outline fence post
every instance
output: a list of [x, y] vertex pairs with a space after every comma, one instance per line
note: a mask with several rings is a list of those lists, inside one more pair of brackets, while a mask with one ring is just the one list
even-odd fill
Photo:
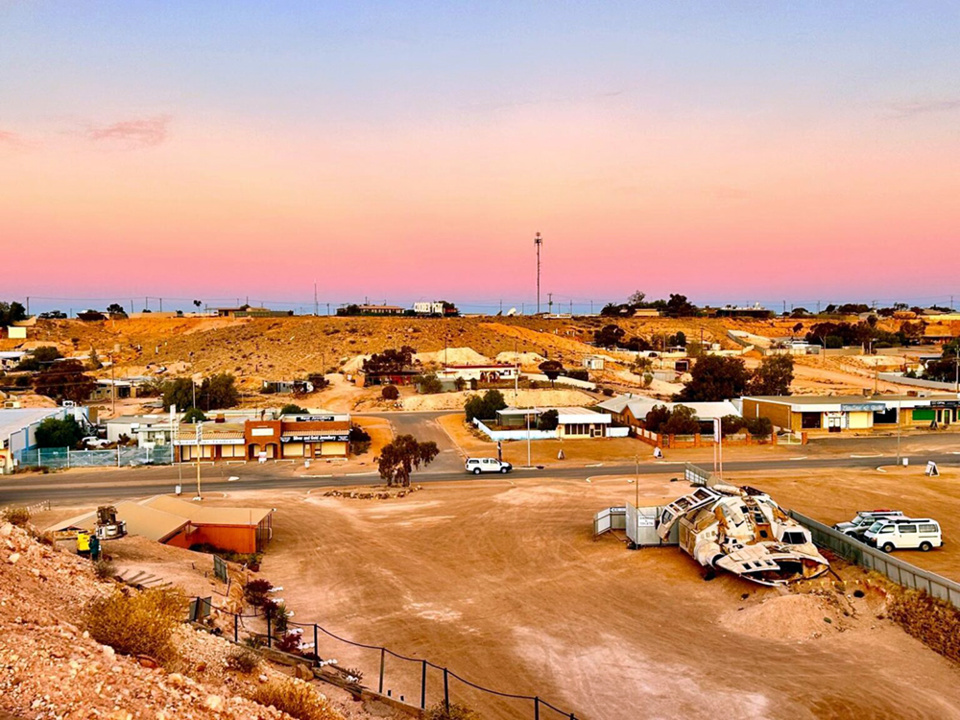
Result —
[[40, 468], [42, 467], [42, 448], [38, 448], [37, 451], [37, 467]]
[[69, 445], [66, 449], [67, 465], [67, 469], [70, 469], [71, 465], [70, 460], [71, 455], [70, 454], [70, 449]]
[[448, 669], [444, 668], [443, 672], [444, 688], [444, 701], [446, 713], [449, 714], [450, 705], [449, 696]]
[[385, 648], [381, 647], [380, 650], [380, 661], [379, 684], [379, 688], [378, 692], [383, 695], [384, 683], [385, 659]]
[[320, 657], [319, 659], [318, 636], [318, 628], [316, 623], [314, 623], [313, 631], [314, 637], [314, 649], [315, 665], [319, 665]]
[[239, 639], [238, 634], [239, 636], [239, 614], [234, 614], [234, 643], [238, 643]]
[[117, 468], [121, 467], [120, 445], [118, 443], [117, 450]]
[[539, 707], [539, 698], [538, 696], [534, 698], [534, 720], [539, 720], [540, 716]]
[[272, 647], [272, 616], [271, 607], [268, 605], [266, 613], [267, 631], [267, 637], [268, 649]]
[[427, 661], [423, 659], [422, 663], [421, 684], [421, 708], [424, 709], [426, 708], [426, 685], [427, 665]]

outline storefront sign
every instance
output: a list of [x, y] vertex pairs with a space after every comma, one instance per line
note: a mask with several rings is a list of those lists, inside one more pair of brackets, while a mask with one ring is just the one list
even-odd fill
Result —
[[883, 403], [860, 403], [858, 404], [841, 404], [841, 412], [882, 412], [886, 411], [886, 405]]
[[955, 401], [952, 400], [948, 401], [931, 401], [930, 406], [932, 408], [955, 408], [960, 407], [960, 401]]
[[254, 437], [266, 437], [275, 435], [276, 432], [274, 428], [268, 427], [263, 427], [259, 428], [251, 428], [249, 434]]
[[336, 416], [332, 415], [296, 415], [294, 421], [295, 422], [332, 422], [336, 421]]
[[330, 441], [344, 442], [348, 441], [349, 435], [343, 434], [345, 435], [307, 435], [285, 436], [281, 438], [281, 442], [285, 443], [290, 442], [332, 442]]

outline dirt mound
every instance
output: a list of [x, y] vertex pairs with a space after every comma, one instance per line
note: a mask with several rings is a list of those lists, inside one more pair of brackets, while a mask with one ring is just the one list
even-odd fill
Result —
[[796, 641], [819, 638], [825, 633], [839, 631], [842, 626], [842, 618], [835, 605], [822, 596], [814, 594], [789, 594], [769, 598], [735, 611], [730, 612], [721, 617], [720, 621], [723, 626], [739, 633], [770, 640]]
[[[502, 391], [508, 405], [519, 407], [566, 407], [592, 405], [595, 401], [591, 396], [576, 390], [521, 390], [515, 395], [512, 390]], [[477, 393], [468, 391], [406, 397], [402, 401], [404, 410], [462, 410], [466, 399]]]
[[449, 364], [454, 365], [477, 364], [485, 364], [490, 362], [489, 358], [477, 352], [469, 347], [453, 347], [431, 352], [420, 352], [415, 354], [414, 359], [425, 365], [433, 364], [438, 365]]

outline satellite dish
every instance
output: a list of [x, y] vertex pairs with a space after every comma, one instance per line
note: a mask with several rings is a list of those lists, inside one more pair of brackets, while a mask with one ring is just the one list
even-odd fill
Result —
[[517, 310], [514, 306], [514, 308], [512, 308], [507, 312], [507, 316], [514, 316], [517, 314]]

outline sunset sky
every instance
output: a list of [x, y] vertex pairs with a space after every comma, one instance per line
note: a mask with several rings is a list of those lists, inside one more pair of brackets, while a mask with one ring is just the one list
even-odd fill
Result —
[[82, 304], [81, 299], [168, 297], [306, 303], [317, 281], [320, 302], [375, 301], [401, 304], [442, 297], [470, 306], [530, 304], [535, 298], [534, 232], [544, 234], [543, 289], [561, 302], [618, 299], [639, 288], [652, 297], [682, 291], [698, 302], [947, 301], [960, 291], [960, 5], [954, 2], [283, 2], [0, 2], [0, 300], [34, 296], [36, 309]]

